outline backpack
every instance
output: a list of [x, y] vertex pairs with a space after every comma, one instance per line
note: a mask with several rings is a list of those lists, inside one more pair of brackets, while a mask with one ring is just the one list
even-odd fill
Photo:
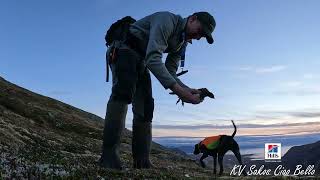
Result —
[[107, 47], [111, 45], [115, 40], [119, 40], [120, 41], [125, 39], [127, 34], [129, 30], [130, 25], [135, 22], [136, 22], [136, 20], [130, 16], [123, 17], [125, 18], [120, 19], [111, 25], [107, 32], [105, 36], [106, 45]]
[[[125, 18], [120, 19], [111, 25], [109, 29], [107, 31], [105, 37], [106, 46], [108, 47], [113, 44], [114, 41], [121, 41], [125, 40], [126, 37], [129, 30], [130, 25], [135, 22], [136, 22], [136, 20], [130, 16], [123, 17]], [[106, 71], [107, 69], [106, 76], [106, 80], [108, 83], [109, 79], [109, 59], [108, 61], [109, 55], [107, 50], [106, 55]], [[116, 49], [114, 47], [113, 49], [114, 53]]]

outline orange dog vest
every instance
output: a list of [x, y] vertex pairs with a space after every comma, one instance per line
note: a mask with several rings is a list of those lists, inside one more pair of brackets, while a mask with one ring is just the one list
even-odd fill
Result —
[[207, 137], [199, 143], [201, 144], [199, 145], [203, 145], [202, 144], [206, 146], [207, 149], [212, 150], [216, 148], [217, 148], [218, 144], [219, 144], [221, 135], [217, 135], [219, 136], [215, 136]]

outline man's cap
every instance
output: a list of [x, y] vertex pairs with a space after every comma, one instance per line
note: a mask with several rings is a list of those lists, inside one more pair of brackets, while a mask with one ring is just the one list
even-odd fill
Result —
[[197, 18], [200, 22], [202, 24], [203, 32], [206, 38], [208, 43], [211, 44], [215, 41], [213, 39], [212, 37], [212, 33], [215, 28], [216, 24], [215, 20], [212, 15], [211, 15], [207, 12], [197, 12], [192, 15], [196, 15]]

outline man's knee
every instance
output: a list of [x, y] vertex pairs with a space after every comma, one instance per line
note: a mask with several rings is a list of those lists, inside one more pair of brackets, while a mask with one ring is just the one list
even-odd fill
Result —
[[132, 94], [134, 94], [129, 92], [123, 91], [114, 91], [113, 89], [111, 96], [110, 95], [110, 100], [114, 101], [118, 101], [123, 102], [129, 104], [133, 103], [132, 102], [133, 96]]

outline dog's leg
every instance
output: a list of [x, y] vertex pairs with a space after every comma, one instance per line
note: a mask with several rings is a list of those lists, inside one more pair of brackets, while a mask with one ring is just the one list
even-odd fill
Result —
[[217, 160], [217, 154], [214, 154], [213, 157], [213, 173], [216, 174], [216, 170]]
[[220, 169], [219, 171], [219, 175], [222, 175], [224, 170], [223, 167], [223, 158], [225, 153], [219, 153], [218, 156], [218, 161]]
[[[243, 165], [240, 152], [238, 151], [240, 150], [234, 150], [233, 152], [238, 161], [241, 166], [243, 166]], [[243, 172], [243, 175], [247, 176], [245, 169]]]
[[204, 169], [206, 165], [205, 164], [203, 161], [203, 159], [207, 158], [208, 156], [205, 152], [200, 159], [200, 161], [201, 165]]

